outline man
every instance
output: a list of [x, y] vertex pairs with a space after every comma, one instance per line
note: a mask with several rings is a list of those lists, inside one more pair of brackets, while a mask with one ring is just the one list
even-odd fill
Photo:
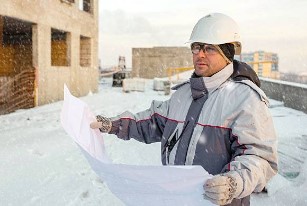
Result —
[[97, 115], [97, 122], [91, 123], [91, 129], [99, 128], [101, 132], [106, 132], [117, 135], [121, 139], [128, 140], [132, 138], [145, 143], [161, 142], [161, 157], [163, 165], [199, 165], [215, 176], [204, 184], [204, 197], [214, 203], [220, 205], [249, 205], [249, 194], [262, 191], [266, 184], [277, 171], [276, 136], [271, 116], [268, 109], [268, 100], [264, 93], [259, 87], [259, 80], [256, 74], [247, 64], [234, 60], [234, 55], [241, 53], [241, 46], [237, 24], [228, 16], [218, 13], [212, 13], [200, 19], [195, 26], [190, 37], [190, 41], [195, 71], [190, 80], [174, 87], [175, 91], [168, 101], [163, 102], [153, 101], [150, 109], [134, 114], [127, 112], [110, 119]]

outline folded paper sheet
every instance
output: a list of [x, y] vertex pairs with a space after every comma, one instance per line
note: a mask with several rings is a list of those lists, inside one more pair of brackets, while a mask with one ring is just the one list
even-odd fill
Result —
[[212, 177], [200, 166], [139, 166], [119, 164], [113, 164], [105, 151], [103, 138], [99, 130], [92, 130], [89, 126], [91, 122], [96, 119], [90, 111], [88, 106], [79, 99], [71, 95], [65, 84], [64, 89], [64, 102], [61, 113], [61, 122], [64, 129], [73, 139], [78, 145], [88, 161], [92, 168], [96, 173], [107, 185], [112, 192], [126, 205], [137, 206], [135, 205], [158, 206], [170, 206], [187, 205], [196, 206], [213, 205], [208, 201], [203, 199], [202, 193], [203, 193], [202, 185], [207, 179]]

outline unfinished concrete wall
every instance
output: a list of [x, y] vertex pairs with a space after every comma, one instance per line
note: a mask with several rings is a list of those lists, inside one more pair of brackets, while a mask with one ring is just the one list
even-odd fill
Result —
[[151, 48], [132, 48], [132, 77], [138, 77], [151, 79], [155, 77], [167, 77], [167, 73], [166, 69], [168, 68], [189, 67], [193, 67], [191, 50], [187, 47], [155, 47]]
[[264, 78], [260, 78], [261, 82], [261, 87], [263, 91], [264, 91], [269, 98], [284, 102], [284, 105], [291, 108], [302, 111], [306, 113], [307, 113], [307, 85], [289, 82], [270, 79]]
[[[90, 1], [90, 12], [79, 10], [79, 0], [71, 1], [72, 2], [59, 0], [34, 0], [30, 1], [18, 0], [1, 0], [0, 15], [20, 19], [29, 22], [33, 24], [32, 33], [32, 51], [33, 49], [32, 62], [33, 66], [37, 69], [37, 88], [36, 93], [37, 99], [36, 104], [39, 105], [63, 99], [63, 84], [66, 83], [74, 95], [79, 96], [86, 95], [89, 91], [96, 92], [98, 87], [98, 0], [86, 1], [87, 5]], [[67, 58], [68, 63], [64, 66], [52, 66], [51, 61], [51, 29], [61, 30], [69, 34], [66, 42], [68, 46], [66, 51], [68, 55]], [[89, 63], [81, 66], [80, 57], [80, 37], [82, 36], [90, 39], [90, 46], [91, 54]], [[8, 47], [4, 49], [10, 50]], [[6, 65], [10, 65], [9, 61]], [[9, 54], [9, 52], [4, 53]]]

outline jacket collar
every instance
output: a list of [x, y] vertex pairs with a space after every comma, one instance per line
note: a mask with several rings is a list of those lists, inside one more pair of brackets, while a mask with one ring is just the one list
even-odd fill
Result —
[[193, 75], [193, 76], [190, 80], [190, 84], [191, 88], [192, 96], [194, 100], [204, 96], [205, 95], [209, 93], [211, 93], [215, 90], [230, 77], [233, 72], [233, 63], [229, 64], [223, 69], [217, 73], [210, 77], [204, 77], [198, 78]]

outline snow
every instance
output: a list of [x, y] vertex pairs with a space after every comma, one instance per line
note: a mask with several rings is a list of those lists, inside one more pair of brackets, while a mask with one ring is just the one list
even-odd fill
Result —
[[[91, 169], [78, 147], [62, 128], [60, 122], [60, 112], [63, 101], [26, 110], [20, 110], [10, 114], [0, 116], [0, 205], [105, 205], [119, 206], [123, 205], [109, 190]], [[273, 117], [279, 140], [278, 146], [280, 175], [275, 176], [268, 185], [268, 193], [252, 194], [251, 205], [307, 205], [307, 194], [303, 192], [307, 187], [307, 163], [306, 159], [307, 155], [307, 117], [305, 113], [284, 107], [282, 103], [272, 100], [270, 109]], [[121, 88], [112, 88], [110, 79], [103, 79], [100, 84], [98, 93], [88, 95], [80, 98], [90, 106], [93, 112], [107, 116], [114, 116], [127, 110], [137, 112], [148, 108], [152, 100], [165, 100], [169, 98], [161, 91], [157, 92], [152, 90], [153, 80], [146, 80], [146, 87], [145, 92], [136, 92], [124, 93]], [[159, 143], [149, 145], [143, 144], [133, 140], [125, 141], [118, 139], [113, 135], [104, 135], [107, 153], [115, 163], [138, 165], [160, 165], [160, 147]]]

